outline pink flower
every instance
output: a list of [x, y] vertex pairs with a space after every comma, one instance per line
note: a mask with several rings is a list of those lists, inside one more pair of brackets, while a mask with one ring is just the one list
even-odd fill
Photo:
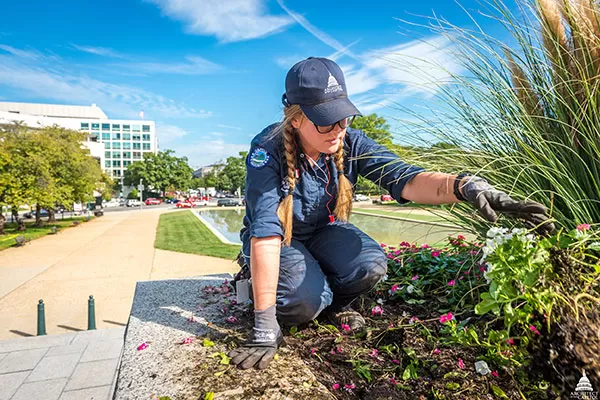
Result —
[[193, 343], [193, 341], [194, 339], [190, 337], [183, 339], [182, 344], [189, 344]]
[[314, 355], [316, 353], [316, 349], [314, 348], [312, 348], [311, 351], [311, 355]]
[[400, 243], [399, 246], [404, 247], [411, 247], [411, 244], [408, 242], [404, 241]]
[[398, 284], [394, 284], [390, 289], [390, 293], [392, 294], [396, 292], [399, 288], [399, 285]]
[[513, 338], [510, 338], [506, 340], [506, 343], [512, 346], [516, 345], [515, 344], [515, 342]]
[[388, 326], [388, 329], [390, 329], [394, 328], [394, 324], [392, 323], [391, 322]]
[[338, 383], [336, 383], [332, 385], [332, 390], [338, 390], [340, 388], [340, 384]]
[[439, 319], [440, 323], [444, 324], [450, 321], [454, 318], [453, 314], [450, 312], [449, 312], [446, 314], [441, 315]]
[[335, 355], [336, 354], [334, 349], [331, 349], [330, 352], [330, 354]]
[[435, 348], [437, 349], [434, 349], [432, 353], [435, 355], [441, 354], [440, 353], [440, 352], [439, 348]]
[[392, 363], [397, 364], [399, 365], [400, 363], [400, 361], [396, 359], [394, 359], [393, 358]]
[[234, 316], [228, 316], [230, 317], [226, 318], [226, 322], [232, 324], [234, 324], [238, 322], [237, 318]]
[[486, 270], [487, 269], [483, 266], [479, 266], [479, 271], [481, 272], [485, 272]]
[[477, 255], [479, 252], [475, 250], [471, 250], [467, 253], [470, 255]]
[[386, 244], [382, 243], [380, 245], [381, 248], [385, 248], [388, 246]]
[[137, 349], [139, 351], [146, 350], [144, 349], [148, 348], [148, 344], [145, 342], [144, 342], [138, 346]]
[[439, 257], [441, 254], [441, 252], [439, 251], [434, 251], [431, 253], [432, 257]]
[[384, 311], [382, 307], [378, 306], [376, 306], [372, 308], [371, 313], [372, 316], [379, 316], [383, 315]]
[[415, 323], [415, 322], [419, 322], [421, 320], [418, 317], [414, 316], [412, 316], [409, 321], [409, 325], [410, 323], [411, 325]]
[[451, 280], [448, 282], [448, 286], [454, 286], [456, 284], [455, 280]]
[[346, 331], [350, 331], [351, 329], [349, 325], [347, 324], [341, 324], [341, 326], [342, 330]]
[[460, 234], [457, 236], [458, 241], [459, 240], [466, 240], [466, 237]]
[[343, 353], [343, 349], [340, 347], [336, 347], [336, 352], [339, 353]]
[[416, 275], [412, 277], [411, 280], [414, 281], [419, 279], [419, 277], [420, 276]]
[[378, 355], [378, 350], [376, 349], [372, 349], [372, 351], [369, 355], [372, 357], [377, 357]]
[[390, 378], [390, 382], [392, 385], [396, 385], [399, 383], [394, 379], [396, 378], [392, 377]]
[[539, 335], [540, 335], [540, 333], [537, 328], [533, 325], [532, 324], [529, 328], [534, 334]]
[[580, 224], [577, 226], [577, 230], [580, 231], [585, 231], [590, 229], [590, 224]]
[[492, 376], [497, 377], [499, 377], [499, 375], [497, 371], [493, 371], [491, 372]]
[[419, 247], [422, 249], [427, 249], [431, 247], [427, 244], [424, 244]]
[[463, 358], [459, 358], [458, 363], [458, 365], [460, 369], [464, 369], [465, 367], [465, 365], [462, 359]]
[[355, 389], [355, 385], [353, 384], [345, 384], [344, 387], [344, 389], [350, 390], [354, 390]]
[[231, 305], [237, 305], [237, 300], [236, 299], [232, 299], [231, 301]]

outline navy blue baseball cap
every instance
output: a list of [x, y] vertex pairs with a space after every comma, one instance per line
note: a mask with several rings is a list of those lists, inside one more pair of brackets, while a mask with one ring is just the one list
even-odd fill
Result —
[[282, 98], [284, 105], [298, 104], [306, 116], [314, 123], [321, 126], [328, 126], [348, 117], [361, 114], [348, 98], [344, 76], [342, 70], [334, 61], [324, 58], [310, 57], [295, 64], [288, 72], [286, 78], [286, 91]]

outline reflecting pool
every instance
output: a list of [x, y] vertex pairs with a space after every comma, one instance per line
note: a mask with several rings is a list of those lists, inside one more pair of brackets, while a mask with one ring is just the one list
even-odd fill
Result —
[[[448, 235], [454, 235], [461, 233], [460, 228], [453, 228], [422, 223], [418, 223], [398, 220], [376, 216], [357, 214], [352, 214], [350, 221], [377, 241], [391, 245], [396, 245], [402, 241], [415, 242], [421, 244], [425, 243], [432, 244], [445, 241]], [[202, 217], [231, 242], [240, 243], [239, 232], [243, 225], [242, 221], [245, 214], [244, 209], [236, 209], [234, 210], [206, 210], [198, 211]]]

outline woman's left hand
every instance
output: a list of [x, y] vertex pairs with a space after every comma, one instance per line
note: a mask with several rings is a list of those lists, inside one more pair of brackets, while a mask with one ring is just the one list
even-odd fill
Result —
[[549, 220], [546, 207], [539, 203], [531, 201], [518, 201], [513, 199], [506, 193], [496, 189], [488, 183], [485, 179], [475, 176], [468, 176], [462, 179], [467, 183], [460, 182], [463, 197], [474, 206], [484, 218], [491, 222], [495, 222], [498, 217], [496, 212], [500, 212], [512, 218], [517, 219], [522, 221], [526, 227], [530, 229], [535, 228], [536, 232], [542, 235], [546, 235], [552, 233], [556, 227]]

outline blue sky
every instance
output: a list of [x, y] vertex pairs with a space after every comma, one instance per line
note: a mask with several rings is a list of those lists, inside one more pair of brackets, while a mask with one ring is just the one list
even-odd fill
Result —
[[[396, 102], [410, 107], [432, 98], [431, 88], [425, 84], [432, 79], [445, 79], [443, 70], [424, 66], [417, 58], [422, 58], [453, 72], [460, 72], [459, 63], [451, 53], [451, 45], [446, 39], [429, 34], [426, 29], [410, 26], [401, 20], [424, 24], [427, 16], [443, 17], [460, 26], [471, 27], [472, 23], [459, 4], [449, 0], [393, 1], [388, 0], [329, 2], [313, 0], [107, 0], [100, 2], [65, 0], [58, 2], [32, 0], [27, 2], [8, 2], [2, 6], [2, 24], [0, 28], [0, 101], [46, 102], [55, 104], [98, 105], [112, 118], [136, 118], [142, 110], [145, 118], [156, 121], [160, 147], [173, 149], [181, 156], [186, 155], [194, 167], [205, 165], [247, 149], [251, 138], [265, 126], [280, 119], [285, 74], [294, 63], [309, 56], [323, 56], [335, 59], [345, 72], [350, 97], [364, 114], [374, 112], [392, 119], [397, 113], [391, 104]], [[473, 13], [481, 8], [476, 0], [461, 0], [460, 5]], [[393, 122], [393, 128], [401, 140], [402, 127]]]

